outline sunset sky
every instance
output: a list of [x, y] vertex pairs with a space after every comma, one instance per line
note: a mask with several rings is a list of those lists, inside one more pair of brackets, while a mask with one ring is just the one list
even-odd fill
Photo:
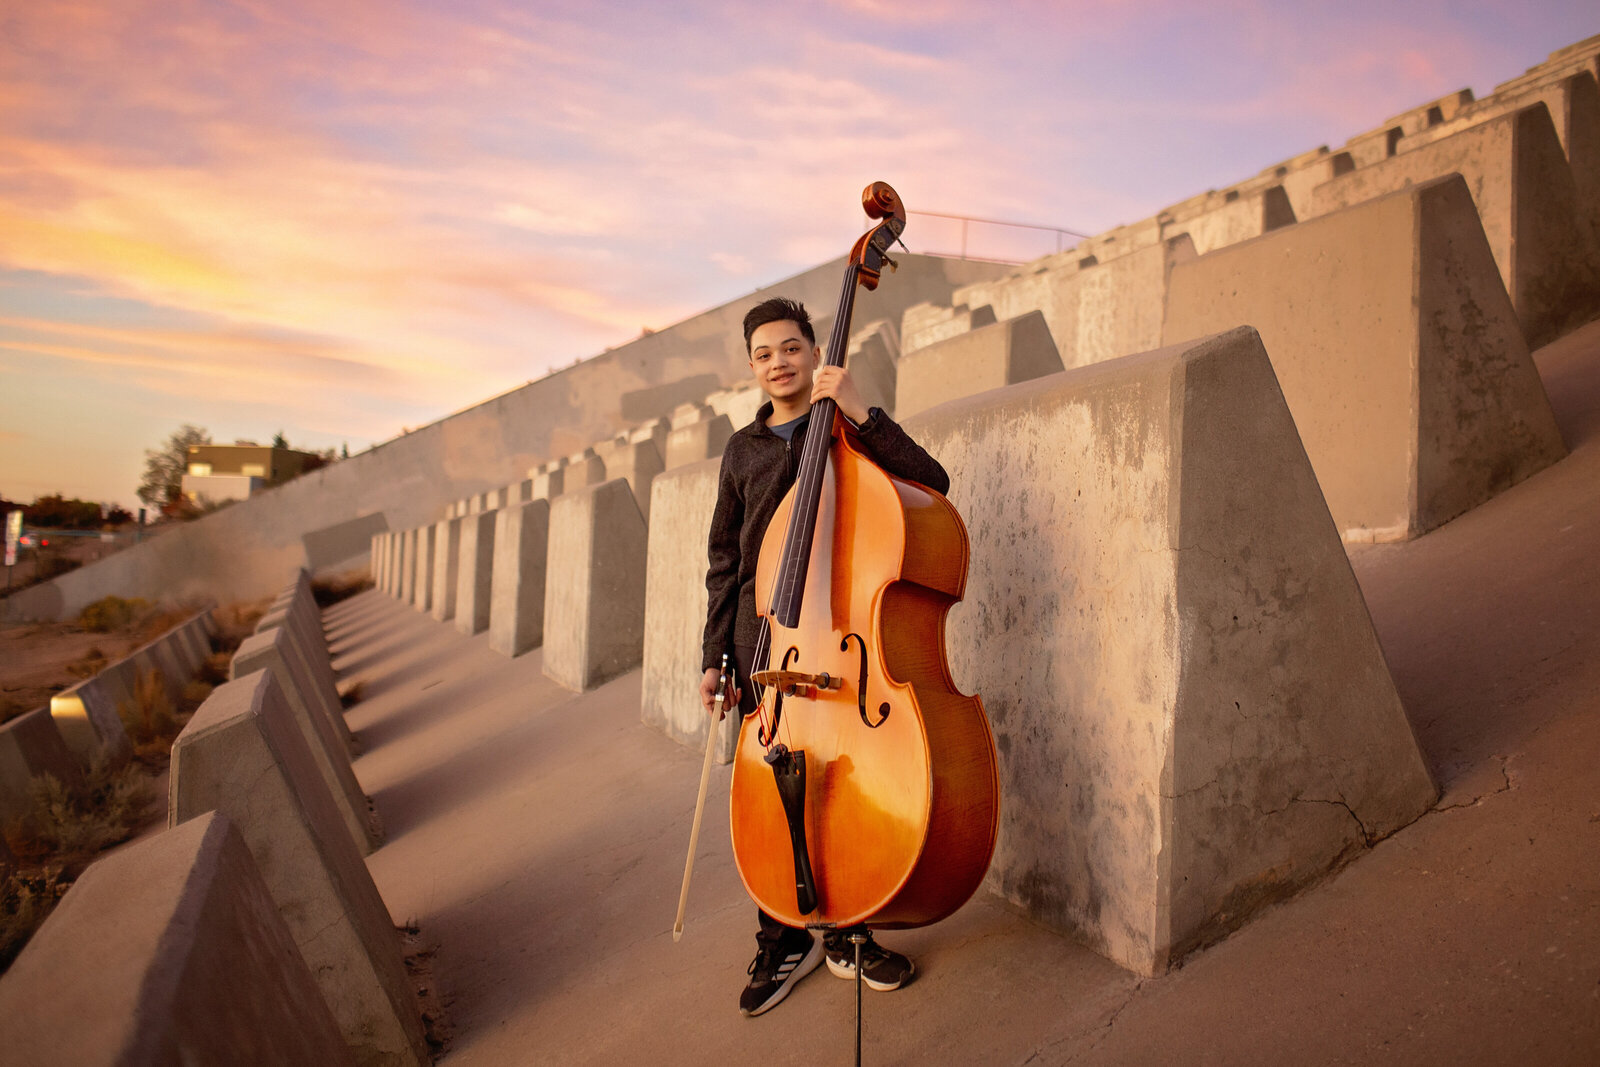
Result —
[[[874, 178], [891, 181], [911, 208], [1099, 232], [1320, 145], [1337, 145], [1399, 111], [1465, 86], [1482, 95], [1558, 48], [1600, 31], [1593, 3], [1368, 3], [941, 2], [650, 3], [38, 0], [0, 10], [0, 496], [26, 502], [47, 491], [133, 506], [145, 450], [188, 421], [223, 442], [284, 432], [297, 447], [359, 449], [846, 252], [860, 226], [859, 189]], [[950, 232], [912, 218], [907, 246], [937, 251]]]

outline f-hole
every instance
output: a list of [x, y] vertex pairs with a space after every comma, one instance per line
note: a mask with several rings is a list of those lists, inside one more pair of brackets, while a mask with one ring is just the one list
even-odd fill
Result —
[[859, 714], [864, 724], [870, 728], [875, 729], [882, 725], [889, 715], [891, 708], [888, 702], [881, 703], [878, 710], [879, 718], [875, 723], [869, 716], [866, 707], [866, 691], [868, 679], [868, 659], [863, 639], [858, 634], [850, 633], [841, 643], [841, 651], [846, 653], [853, 638], [859, 647], [859, 673], [857, 686]]
[[[770, 730], [758, 733], [758, 738], [764, 747], [770, 747], [775, 740], [781, 719], [784, 694], [781, 688], [774, 686], [774, 710]], [[798, 655], [797, 647], [792, 646], [786, 652], [780, 664], [780, 670], [787, 670], [792, 658]]]

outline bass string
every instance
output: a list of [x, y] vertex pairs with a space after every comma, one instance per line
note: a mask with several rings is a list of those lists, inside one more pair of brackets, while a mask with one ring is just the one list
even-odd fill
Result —
[[[764, 747], [769, 750], [778, 740], [774, 727], [783, 730], [783, 742], [791, 748], [792, 736], [788, 726], [773, 719], [773, 713], [767, 702], [767, 692], [769, 688], [754, 681], [753, 677], [746, 679], [746, 683], [753, 686], [757, 703], [757, 712], [765, 738]], [[770, 668], [770, 625], [765, 620], [758, 636], [758, 641], [751, 660], [751, 675], [760, 670]], [[770, 687], [776, 701], [777, 687]]]
[[[813, 432], [808, 432], [797, 483], [797, 511], [792, 513], [785, 540], [782, 571], [770, 609], [775, 611], [780, 602], [793, 600], [799, 595], [799, 572], [808, 562], [800, 550], [805, 530], [813, 525], [815, 508], [820, 489], [822, 470], [828, 455], [837, 403], [827, 397], [813, 408], [811, 426], [826, 425], [826, 434], [820, 438]], [[846, 343], [860, 271], [859, 265], [852, 263], [845, 273], [839, 310], [830, 335], [825, 365], [843, 367], [846, 359]]]
[[[800, 593], [799, 586], [801, 569], [808, 562], [802, 549], [805, 531], [813, 526], [821, 480], [821, 468], [826, 463], [827, 448], [812, 447], [817, 438], [808, 436], [796, 485], [796, 509], [792, 514], [786, 537], [782, 577], [773, 604], [774, 609], [785, 600], [792, 602]], [[813, 410], [814, 422], [827, 421], [831, 433], [833, 402], [826, 399]]]
[[751, 677], [745, 679], [746, 684], [752, 686], [761, 728], [761, 735], [767, 739], [763, 746], [770, 748], [773, 739], [768, 710], [766, 704], [765, 687], [755, 681], [753, 675], [768, 666], [768, 650], [770, 638], [770, 628], [764, 619], [751, 660]]
[[[763, 665], [770, 668], [770, 619], [783, 604], [791, 603], [804, 592], [799, 589], [801, 570], [810, 562], [800, 550], [808, 528], [815, 535], [814, 524], [819, 508], [822, 481], [830, 451], [837, 404], [832, 398], [826, 398], [812, 407], [812, 416], [796, 482], [796, 508], [792, 512], [786, 533], [781, 572], [769, 609], [769, 616], [760, 634], [754, 663], [760, 662], [763, 650], [769, 661]], [[845, 360], [845, 341], [853, 308], [855, 288], [859, 279], [859, 267], [853, 264], [846, 272], [840, 310], [830, 336], [826, 365], [843, 367]], [[762, 686], [757, 689], [758, 707], [764, 732], [768, 738], [768, 747], [777, 740]], [[792, 738], [787, 724], [778, 721], [786, 742]], [[820, 425], [826, 428], [820, 437], [814, 430]]]

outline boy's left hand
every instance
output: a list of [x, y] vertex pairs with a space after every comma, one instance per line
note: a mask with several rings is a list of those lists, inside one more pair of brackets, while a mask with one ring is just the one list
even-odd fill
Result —
[[843, 367], [823, 366], [816, 370], [811, 397], [812, 405], [825, 398], [833, 398], [839, 409], [845, 416], [858, 425], [866, 420], [870, 413], [849, 373]]

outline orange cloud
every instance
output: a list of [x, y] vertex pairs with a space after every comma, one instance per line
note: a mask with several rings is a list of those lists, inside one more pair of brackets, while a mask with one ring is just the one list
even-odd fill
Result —
[[[1027, 3], [998, 13], [973, 3], [848, 0], [777, 7], [528, 5], [489, 0], [442, 6], [373, 0], [55, 1], [8, 8], [0, 70], [0, 269], [79, 281], [88, 294], [134, 300], [167, 328], [112, 320], [93, 300], [51, 302], [56, 319], [0, 301], [5, 349], [47, 358], [60, 374], [146, 384], [155, 396], [315, 408], [328, 425], [359, 406], [379, 437], [520, 382], [844, 252], [863, 225], [855, 192], [873, 178], [892, 180], [910, 208], [1031, 221], [1087, 231], [1138, 218], [1205, 185], [1231, 180], [1452, 88], [1450, 73], [1481, 65], [1486, 36], [1431, 10], [1345, 13], [1236, 0], [1198, 14], [1145, 0]], [[1202, 179], [1193, 158], [1211, 139], [1273, 130], [1210, 161]], [[906, 240], [915, 249], [933, 228], [912, 226]]]

